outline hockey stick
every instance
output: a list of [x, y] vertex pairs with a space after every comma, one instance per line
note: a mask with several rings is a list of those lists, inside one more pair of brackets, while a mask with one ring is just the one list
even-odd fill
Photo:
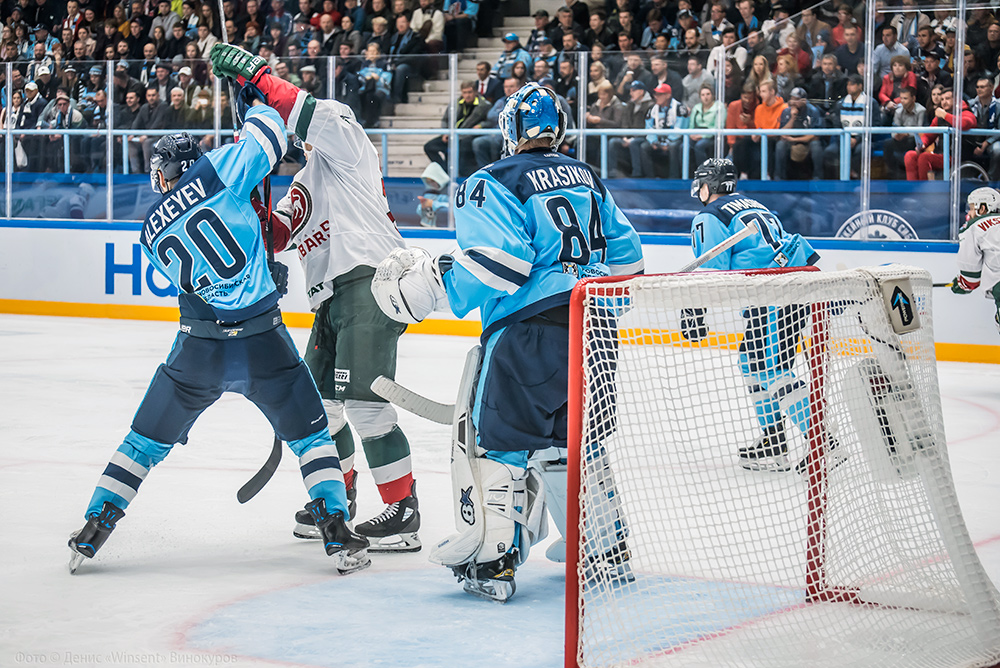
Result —
[[[266, 461], [259, 471], [238, 490], [237, 499], [240, 504], [244, 504], [255, 496], [272, 477], [281, 460], [282, 452], [282, 439], [275, 433], [271, 451]], [[267, 212], [267, 218], [265, 222], [266, 249], [268, 262], [274, 262], [273, 241], [273, 231], [271, 227], [271, 199], [270, 174], [264, 178], [263, 186]], [[235, 133], [239, 131], [235, 97], [236, 87], [232, 80], [227, 79], [230, 89], [229, 100], [234, 131], [234, 141], [236, 140]], [[223, 42], [229, 44], [229, 38], [225, 23], [223, 0], [218, 0], [216, 9]]]
[[436, 423], [452, 425], [454, 417], [455, 405], [437, 402], [423, 396], [407, 388], [384, 376], [379, 376], [371, 383], [371, 389], [374, 393], [407, 411]]
[[937, 288], [945, 287], [949, 288], [953, 286], [953, 282], [947, 282], [945, 283], [934, 283], [933, 282], [932, 287]]
[[755, 222], [745, 223], [745, 228], [734, 235], [729, 237], [707, 251], [677, 271], [677, 273], [684, 273], [691, 272], [748, 237], [757, 232], [758, 228]]

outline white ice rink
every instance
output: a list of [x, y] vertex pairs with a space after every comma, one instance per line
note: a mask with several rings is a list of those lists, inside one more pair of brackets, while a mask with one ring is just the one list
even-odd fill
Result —
[[[253, 405], [238, 395], [228, 395], [207, 411], [192, 430], [189, 441], [152, 472], [107, 545], [73, 577], [66, 572], [68, 535], [83, 524], [82, 514], [108, 458], [121, 441], [156, 366], [166, 357], [177, 326], [169, 323], [1, 315], [0, 324], [0, 427], [3, 439], [0, 466], [0, 668], [19, 666], [416, 666], [553, 667], [562, 665], [563, 567], [546, 561], [540, 548], [518, 572], [518, 595], [505, 606], [469, 598], [445, 569], [428, 563], [425, 552], [409, 555], [373, 555], [373, 567], [360, 574], [338, 578], [319, 544], [292, 538], [292, 514], [307, 501], [294, 456], [289, 451], [270, 484], [247, 505], [238, 505], [235, 492], [265, 460], [272, 438], [268, 424]], [[939, 368], [951, 463], [965, 519], [980, 556], [994, 581], [1000, 583], [1000, 366], [944, 363]], [[411, 443], [423, 521], [421, 536], [426, 547], [453, 531], [448, 464], [450, 429], [403, 413], [399, 420]], [[398, 380], [430, 397], [451, 403], [470, 338], [407, 335], [401, 341]], [[359, 514], [363, 520], [383, 508], [359, 449]], [[309, 331], [290, 330], [301, 349]]]

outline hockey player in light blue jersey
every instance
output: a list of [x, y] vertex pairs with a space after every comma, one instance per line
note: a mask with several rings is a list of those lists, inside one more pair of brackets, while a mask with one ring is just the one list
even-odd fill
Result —
[[286, 331], [277, 304], [287, 285], [287, 269], [276, 262], [269, 271], [260, 224], [249, 199], [252, 189], [272, 170], [287, 149], [283, 122], [277, 111], [255, 100], [242, 102], [245, 118], [240, 140], [204, 155], [195, 139], [186, 133], [164, 137], [157, 143], [151, 161], [151, 184], [161, 198], [149, 209], [139, 238], [147, 259], [179, 289], [180, 330], [166, 362], [159, 367], [133, 419], [132, 427], [102, 473], [85, 514], [86, 525], [70, 537], [71, 572], [102, 547], [152, 467], [163, 461], [176, 443], [184, 443], [196, 418], [226, 391], [242, 393], [261, 409], [278, 435], [298, 457], [303, 478], [312, 502], [307, 506], [323, 533], [326, 553], [334, 557], [338, 572], [345, 574], [368, 567], [367, 540], [351, 532], [346, 525], [347, 503], [343, 476], [317, 388]]
[[[810, 418], [806, 383], [797, 378], [793, 370], [796, 347], [809, 314], [807, 305], [791, 305], [782, 307], [751, 307], [744, 310], [746, 330], [739, 349], [741, 370], [752, 398], [762, 434], [752, 445], [739, 447], [740, 465], [747, 470], [788, 471], [790, 467], [783, 415], [787, 415], [804, 434], [808, 431]], [[737, 179], [735, 166], [729, 159], [709, 159], [696, 169], [690, 193], [706, 206], [692, 220], [692, 247], [696, 257], [738, 232], [751, 222], [757, 225], [758, 231], [705, 263], [701, 269], [728, 270], [744, 270], [814, 265], [820, 257], [802, 236], [785, 232], [779, 219], [763, 204], [736, 192]], [[707, 335], [703, 312], [687, 311], [682, 327], [686, 338], [696, 340]], [[796, 465], [796, 471], [804, 472], [808, 463], [804, 459]], [[830, 439], [830, 449], [834, 448], [837, 441]]]
[[543, 538], [545, 521], [536, 475], [527, 468], [531, 454], [567, 446], [568, 303], [571, 291], [580, 277], [643, 272], [643, 262], [638, 235], [591, 167], [556, 152], [565, 134], [566, 119], [551, 89], [528, 83], [510, 98], [499, 119], [507, 157], [478, 170], [458, 188], [454, 204], [459, 252], [434, 258], [417, 249], [396, 251], [379, 266], [372, 288], [379, 304], [389, 316], [408, 322], [420, 321], [434, 310], [448, 308], [459, 318], [478, 307], [484, 328], [471, 401], [471, 421], [478, 439], [463, 451], [452, 451], [457, 533], [436, 546], [430, 559], [453, 569], [470, 593], [505, 602], [514, 593], [514, 569], [526, 559], [531, 543]]

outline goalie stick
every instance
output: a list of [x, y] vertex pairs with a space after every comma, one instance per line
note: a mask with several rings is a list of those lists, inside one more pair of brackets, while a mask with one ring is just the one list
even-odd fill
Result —
[[454, 417], [455, 405], [437, 402], [423, 396], [407, 388], [384, 376], [379, 376], [371, 383], [371, 390], [376, 394], [397, 406], [407, 411], [436, 423], [452, 425]]
[[[255, 496], [271, 478], [281, 460], [282, 452], [282, 440], [275, 432], [271, 451], [266, 461], [259, 471], [238, 490], [237, 499], [240, 504], [244, 504]], [[263, 179], [263, 197], [268, 215], [264, 223], [266, 255], [269, 265], [274, 262], [273, 233], [271, 222], [271, 214], [272, 208], [270, 174]], [[236, 86], [234, 81], [227, 79], [230, 89], [229, 100], [234, 132], [234, 142], [237, 138], [235, 134], [239, 131], [236, 105]], [[225, 23], [224, 5], [223, 0], [218, 0], [216, 7], [218, 24], [221, 28], [222, 40], [226, 44], [230, 43]]]
[[692, 272], [720, 254], [758, 231], [757, 225], [754, 221], [746, 224], [744, 229], [724, 240], [678, 270], [677, 273], [683, 273]]

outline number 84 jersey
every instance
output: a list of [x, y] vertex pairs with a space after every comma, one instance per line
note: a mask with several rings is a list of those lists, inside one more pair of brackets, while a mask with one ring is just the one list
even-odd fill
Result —
[[692, 247], [696, 258], [745, 227], [750, 222], [757, 223], [758, 231], [702, 265], [702, 269], [731, 270], [797, 267], [815, 264], [820, 257], [802, 235], [786, 233], [780, 221], [767, 207], [755, 200], [737, 193], [721, 197], [708, 205], [692, 219]]
[[455, 200], [456, 233], [460, 251], [455, 254], [453, 268], [443, 276], [451, 310], [459, 317], [480, 307], [484, 331], [520, 321], [554, 307], [569, 303], [569, 295], [579, 278], [612, 274], [621, 275], [643, 273], [643, 259], [638, 235], [590, 166], [544, 148], [511, 156], [478, 170], [458, 188]]

